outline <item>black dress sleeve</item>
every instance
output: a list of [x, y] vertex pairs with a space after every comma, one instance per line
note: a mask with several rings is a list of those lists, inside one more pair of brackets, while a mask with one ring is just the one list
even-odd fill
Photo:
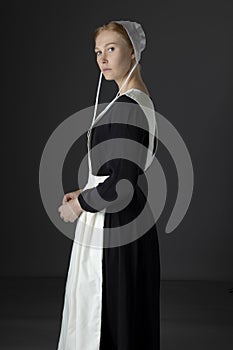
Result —
[[[147, 150], [149, 143], [149, 134], [147, 118], [137, 102], [127, 96], [123, 95], [114, 103], [114, 107], [107, 117], [108, 124], [94, 128], [93, 129], [92, 147], [96, 143], [100, 143], [107, 140], [112, 140], [117, 138], [121, 138], [129, 140], [127, 147], [123, 142], [116, 140], [112, 148], [111, 143], [104, 146], [102, 151], [98, 156], [98, 163], [107, 151], [109, 160], [103, 163], [101, 167], [95, 171], [97, 175], [110, 175], [107, 179], [93, 188], [82, 191], [77, 198], [83, 210], [89, 212], [95, 213], [104, 209], [113, 208], [113, 200], [115, 205], [125, 200], [133, 195], [132, 191], [137, 185], [138, 177], [143, 171], [145, 165], [147, 154]], [[120, 193], [117, 190], [117, 183], [123, 179], [130, 181], [132, 187], [126, 183]], [[124, 118], [124, 123], [117, 122], [117, 114]], [[116, 157], [116, 149], [121, 154], [127, 154], [127, 157]], [[128, 102], [127, 104], [119, 103], [120, 102]], [[90, 161], [95, 165], [95, 160]], [[130, 153], [132, 159], [128, 157]], [[130, 142], [132, 140], [137, 142]]]

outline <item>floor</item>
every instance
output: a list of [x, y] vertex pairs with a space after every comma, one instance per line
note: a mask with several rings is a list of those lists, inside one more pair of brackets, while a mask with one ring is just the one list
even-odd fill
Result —
[[[179, 281], [161, 281], [161, 350], [224, 350], [233, 349], [233, 282]], [[0, 349], [22, 350], [56, 350], [59, 333], [65, 284], [65, 279], [61, 278], [0, 278]]]

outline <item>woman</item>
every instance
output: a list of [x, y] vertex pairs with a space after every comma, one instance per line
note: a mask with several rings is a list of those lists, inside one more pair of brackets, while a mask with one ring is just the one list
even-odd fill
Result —
[[[160, 349], [160, 271], [159, 248], [156, 226], [153, 220], [153, 215], [147, 204], [146, 195], [147, 189], [144, 173], [152, 163], [157, 147], [157, 128], [153, 103], [140, 72], [139, 61], [146, 42], [144, 31], [139, 23], [128, 21], [113, 21], [96, 29], [94, 37], [96, 57], [100, 72], [93, 122], [88, 133], [88, 153], [89, 175], [88, 182], [84, 188], [65, 195], [59, 210], [61, 218], [67, 222], [78, 218], [67, 279], [62, 321], [58, 350], [115, 350]], [[114, 80], [119, 88], [117, 95], [96, 118], [96, 114], [102, 74], [106, 80]], [[97, 156], [90, 155], [90, 150], [98, 149]], [[141, 178], [143, 184], [138, 184]]]

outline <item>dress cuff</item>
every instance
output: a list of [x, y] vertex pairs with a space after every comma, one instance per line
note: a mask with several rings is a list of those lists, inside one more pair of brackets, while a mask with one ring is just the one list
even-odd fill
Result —
[[80, 193], [77, 197], [77, 199], [82, 209], [85, 211], [95, 213], [93, 212], [97, 212], [97, 210], [96, 210], [89, 205], [88, 204], [85, 200], [82, 194]]

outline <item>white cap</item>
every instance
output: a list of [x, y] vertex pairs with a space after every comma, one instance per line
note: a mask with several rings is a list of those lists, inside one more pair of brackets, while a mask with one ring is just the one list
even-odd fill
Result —
[[146, 45], [146, 39], [145, 34], [143, 30], [141, 25], [139, 23], [130, 21], [113, 21], [120, 24], [121, 24], [127, 32], [128, 35], [132, 43], [134, 50], [136, 61], [137, 62], [139, 62], [141, 57], [141, 52], [145, 49]]

